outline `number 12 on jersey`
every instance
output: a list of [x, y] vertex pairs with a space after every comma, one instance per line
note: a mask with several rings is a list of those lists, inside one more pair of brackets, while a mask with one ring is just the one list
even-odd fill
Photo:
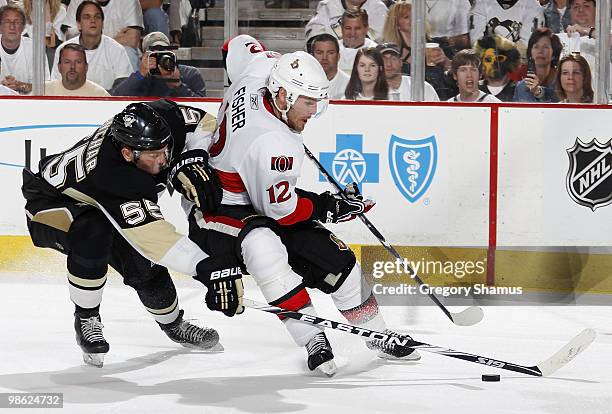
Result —
[[288, 181], [282, 181], [278, 183], [271, 186], [267, 189], [270, 204], [281, 203], [286, 201], [291, 198], [291, 194], [289, 191], [289, 185]]

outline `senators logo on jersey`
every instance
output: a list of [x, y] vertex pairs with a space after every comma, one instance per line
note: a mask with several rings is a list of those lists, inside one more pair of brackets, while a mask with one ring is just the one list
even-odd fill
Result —
[[293, 156], [279, 156], [277, 157], [271, 157], [271, 170], [281, 172], [285, 172], [293, 168]]

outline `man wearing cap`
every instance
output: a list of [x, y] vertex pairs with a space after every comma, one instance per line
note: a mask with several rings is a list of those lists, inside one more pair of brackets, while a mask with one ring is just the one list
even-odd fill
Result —
[[[389, 100], [402, 101], [412, 101], [411, 94], [411, 77], [401, 73], [402, 63], [399, 47], [395, 44], [391, 43], [382, 43], [378, 48], [383, 57], [385, 75], [389, 88]], [[424, 101], [439, 101], [439, 98], [434, 88], [428, 83], [424, 81]]]
[[168, 37], [161, 32], [152, 32], [143, 38], [142, 45], [143, 55], [141, 59], [139, 70], [134, 72], [126, 79], [115, 87], [112, 92], [112, 96], [128, 96], [191, 97], [206, 97], [206, 91], [205, 82], [197, 68], [190, 66], [177, 64], [176, 56], [170, 49], [170, 43]]

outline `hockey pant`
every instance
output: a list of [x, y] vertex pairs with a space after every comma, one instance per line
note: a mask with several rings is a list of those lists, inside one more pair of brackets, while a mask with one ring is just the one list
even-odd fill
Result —
[[[269, 304], [287, 309], [316, 315], [306, 288], [316, 288], [330, 295], [338, 310], [352, 323], [371, 329], [384, 330], [385, 324], [370, 287], [362, 276], [360, 267], [349, 247], [318, 222], [305, 222], [290, 226], [279, 226], [271, 219], [256, 215], [250, 206], [222, 206], [213, 215], [204, 216], [195, 209], [190, 216], [190, 234], [193, 239], [203, 250], [212, 255], [219, 253], [219, 249], [237, 249], [237, 256], [241, 256], [246, 272], [252, 275]], [[298, 346], [303, 346], [322, 329], [291, 319], [280, 317], [292, 337]], [[200, 236], [206, 232], [206, 237]]]
[[24, 194], [27, 199], [26, 208], [27, 224], [34, 246], [55, 249], [67, 256], [68, 281], [70, 297], [81, 313], [96, 313], [101, 303], [103, 289], [107, 279], [107, 271], [109, 263], [122, 276], [125, 284], [135, 289], [141, 301], [157, 322], [166, 324], [174, 321], [179, 315], [178, 301], [175, 287], [166, 268], [152, 263], [136, 251], [114, 228], [102, 212], [95, 208], [53, 193], [54, 188], [46, 188], [46, 184], [33, 177], [29, 180], [24, 177]]

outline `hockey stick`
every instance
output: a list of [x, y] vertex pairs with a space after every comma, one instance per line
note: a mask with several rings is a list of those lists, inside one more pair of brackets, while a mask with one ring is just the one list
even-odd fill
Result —
[[[456, 313], [450, 312], [433, 293], [428, 292], [427, 295], [444, 313], [454, 324], [461, 326], [468, 326], [475, 325], [483, 319], [484, 314], [481, 308], [477, 306], [472, 306], [467, 308], [460, 312]], [[363, 213], [357, 215], [364, 224], [390, 254], [401, 261], [404, 260], [393, 246], [388, 243], [385, 238]], [[326, 170], [320, 162], [304, 144], [304, 149], [307, 156], [312, 160], [319, 170], [325, 177], [328, 182], [338, 191], [341, 196], [346, 197], [344, 191], [331, 175]], [[424, 283], [416, 273], [412, 267], [408, 264], [408, 268], [412, 275], [411, 277], [422, 287]]]
[[585, 329], [551, 357], [534, 366], [525, 366], [447, 348], [437, 346], [414, 340], [407, 336], [396, 337], [379, 332], [302, 313], [295, 311], [291, 311], [244, 298], [242, 303], [247, 307], [301, 321], [318, 327], [334, 329], [369, 339], [381, 340], [386, 343], [410, 347], [424, 351], [479, 364], [533, 376], [549, 376], [564, 366], [590, 345], [596, 337], [595, 331], [591, 329]]

